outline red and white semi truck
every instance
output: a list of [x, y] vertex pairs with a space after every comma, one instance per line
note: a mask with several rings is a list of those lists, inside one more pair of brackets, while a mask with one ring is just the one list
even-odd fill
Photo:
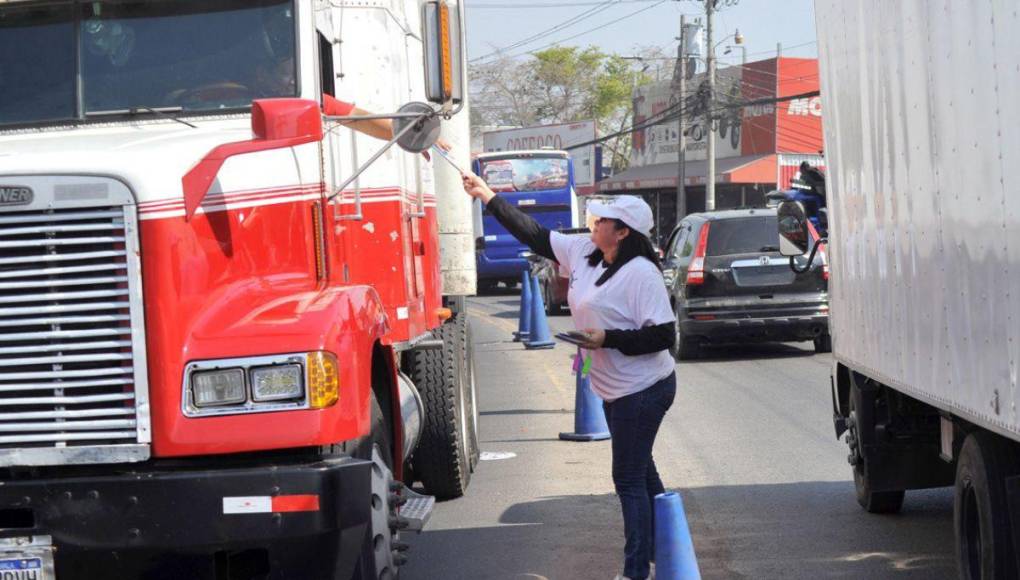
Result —
[[[464, 297], [475, 290], [471, 210], [456, 171], [419, 154], [442, 132], [457, 163], [467, 166], [462, 7], [444, 0], [0, 0], [0, 280], [0, 569], [6, 577], [42, 579], [101, 578], [394, 578], [404, 557], [398, 530], [424, 526], [434, 500], [411, 493], [402, 482], [421, 481], [428, 493], [446, 499], [464, 494], [478, 455], [473, 374]], [[404, 151], [352, 131], [334, 98], [392, 117]]]
[[[943, 1], [816, 0], [829, 214], [830, 322], [834, 359], [832, 393], [836, 434], [846, 438], [858, 502], [869, 512], [898, 512], [908, 490], [954, 485], [956, 554], [961, 579], [1016, 579], [1020, 556], [1020, 396], [1018, 389], [1020, 282], [1016, 258], [1020, 239], [1020, 74], [1020, 42], [1015, 32], [1020, 21], [1015, 3], [999, 0], [966, 3]], [[788, 202], [779, 207], [784, 254], [794, 255], [808, 246], [803, 212]]]

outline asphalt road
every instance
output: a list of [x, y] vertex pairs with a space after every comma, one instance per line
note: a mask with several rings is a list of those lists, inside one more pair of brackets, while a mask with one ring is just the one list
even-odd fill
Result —
[[[951, 489], [910, 492], [900, 515], [880, 516], [867, 514], [856, 505], [845, 445], [834, 438], [828, 390], [830, 355], [815, 355], [809, 343], [727, 347], [712, 350], [706, 359], [678, 365], [678, 395], [660, 430], [654, 453], [666, 487], [682, 492], [703, 578], [954, 578]], [[480, 462], [466, 497], [439, 504], [426, 533], [411, 539], [410, 563], [402, 569], [401, 579], [526, 579], [573, 580], [612, 579], [622, 568], [622, 520], [610, 476], [609, 442], [573, 443], [560, 441], [557, 433], [573, 429], [574, 379], [570, 372], [571, 349], [560, 343], [554, 350], [528, 351], [509, 340], [516, 324], [518, 296], [507, 294], [471, 299], [483, 453], [513, 453], [514, 457]], [[572, 328], [568, 315], [549, 319], [553, 332]]]

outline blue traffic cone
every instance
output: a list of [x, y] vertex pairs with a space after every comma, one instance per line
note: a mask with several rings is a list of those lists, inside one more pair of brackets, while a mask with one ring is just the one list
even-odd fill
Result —
[[544, 304], [542, 299], [542, 295], [537, 278], [531, 278], [531, 316], [530, 331], [528, 339], [524, 341], [526, 349], [547, 349], [555, 347], [555, 343], [552, 338], [546, 317]]
[[592, 390], [590, 384], [590, 378], [585, 372], [584, 365], [580, 362], [581, 352], [579, 348], [576, 369], [576, 384], [575, 397], [574, 432], [568, 433], [562, 432], [558, 435], [561, 440], [576, 441], [592, 441], [609, 439], [610, 436], [601, 400]]
[[522, 276], [521, 296], [519, 308], [519, 320], [518, 331], [514, 332], [514, 342], [526, 341], [530, 336], [531, 320], [531, 312], [532, 292], [529, 273], [528, 270], [524, 270]]
[[700, 573], [692, 540], [684, 512], [683, 503], [679, 494], [674, 491], [655, 495], [654, 502], [656, 578], [660, 580], [700, 580]]

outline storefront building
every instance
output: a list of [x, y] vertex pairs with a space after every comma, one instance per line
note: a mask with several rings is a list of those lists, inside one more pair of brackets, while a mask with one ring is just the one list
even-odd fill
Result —
[[[717, 70], [714, 138], [716, 147], [716, 210], [764, 206], [766, 193], [778, 189], [788, 189], [802, 161], [806, 161], [815, 166], [823, 166], [822, 114], [820, 96], [807, 96], [776, 102], [770, 100], [815, 92], [819, 88], [817, 59], [780, 57]], [[678, 161], [678, 124], [675, 119], [634, 132], [630, 168], [597, 184], [598, 194], [641, 194], [656, 212], [655, 238], [665, 238], [678, 220], [677, 206], [680, 165]], [[684, 175], [687, 214], [704, 211], [707, 178], [707, 142], [702, 118], [685, 120], [686, 133]], [[659, 117], [677, 101], [677, 95], [670, 80], [641, 87], [634, 94], [634, 121], [636, 125]], [[695, 92], [704, 81], [704, 75], [697, 75], [687, 83], [688, 94]], [[747, 106], [738, 105], [756, 101], [765, 101]]]

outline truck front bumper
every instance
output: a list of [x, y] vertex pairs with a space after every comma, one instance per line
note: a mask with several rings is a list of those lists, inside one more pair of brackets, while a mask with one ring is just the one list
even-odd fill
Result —
[[112, 473], [7, 480], [0, 485], [0, 537], [53, 536], [57, 580], [96, 578], [316, 578], [351, 577], [370, 523], [371, 462], [344, 457], [296, 463], [263, 463], [198, 470], [184, 463]]

